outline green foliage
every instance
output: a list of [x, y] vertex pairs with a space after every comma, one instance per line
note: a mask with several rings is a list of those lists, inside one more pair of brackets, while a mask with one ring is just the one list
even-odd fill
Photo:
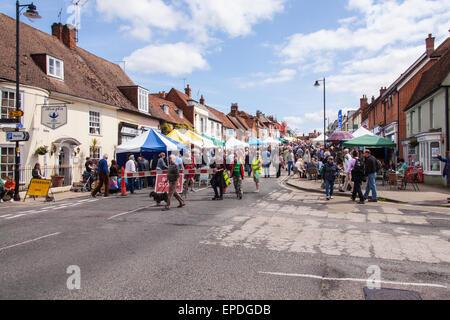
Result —
[[38, 155], [46, 155], [44, 154], [48, 153], [48, 148], [45, 146], [41, 146], [39, 147], [35, 150], [35, 154]]
[[178, 129], [193, 130], [192, 127], [187, 124], [176, 124], [174, 127], [174, 129]]
[[163, 123], [161, 127], [161, 131], [163, 135], [168, 135], [173, 129], [172, 125], [171, 125], [167, 123]]

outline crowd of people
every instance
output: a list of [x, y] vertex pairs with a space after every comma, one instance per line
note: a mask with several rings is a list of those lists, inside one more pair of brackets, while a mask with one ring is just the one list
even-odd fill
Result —
[[[401, 177], [406, 175], [408, 167], [404, 159], [399, 159], [397, 166], [391, 161], [385, 164], [374, 157], [368, 148], [363, 151], [343, 149], [335, 145], [325, 147], [302, 141], [282, 146], [254, 147], [227, 151], [221, 148], [209, 149], [198, 149], [193, 146], [182, 154], [173, 152], [166, 160], [166, 153], [155, 153], [151, 159], [140, 156], [128, 155], [125, 166], [125, 174], [130, 173], [169, 170], [168, 180], [170, 184], [166, 209], [170, 208], [170, 200], [174, 196], [179, 200], [180, 206], [184, 206], [183, 200], [176, 192], [176, 184], [179, 178], [175, 172], [186, 169], [216, 169], [215, 173], [210, 175], [210, 185], [214, 192], [213, 200], [223, 200], [223, 197], [232, 181], [238, 200], [243, 198], [243, 182], [246, 176], [253, 179], [255, 186], [255, 193], [260, 192], [260, 182], [264, 171], [264, 178], [271, 178], [271, 167], [275, 168], [275, 177], [279, 178], [283, 169], [287, 171], [288, 176], [298, 175], [300, 179], [319, 179], [323, 180], [322, 186], [325, 190], [327, 200], [333, 199], [336, 181], [340, 192], [351, 192], [351, 200], [355, 201], [359, 197], [359, 203], [363, 204], [367, 201], [372, 202], [378, 202], [376, 178], [380, 170], [385, 173], [394, 172]], [[120, 169], [115, 159], [108, 166], [108, 156], [106, 153], [101, 160], [86, 159], [83, 180], [88, 191], [95, 197], [101, 192], [106, 198], [112, 193], [120, 191], [121, 181]], [[150, 187], [155, 188], [156, 176], [149, 176], [140, 178], [126, 178], [126, 188], [132, 195], [137, 190]], [[9, 200], [14, 201], [15, 183], [12, 176], [0, 178], [0, 201]], [[195, 192], [194, 182], [199, 180], [199, 174], [185, 174], [183, 185], [185, 196], [187, 191]], [[438, 159], [445, 163], [444, 174], [450, 187], [450, 153], [447, 159], [438, 154]], [[41, 167], [37, 162], [32, 172], [32, 177], [36, 179], [42, 179]], [[365, 192], [362, 191], [362, 182], [367, 182]]]

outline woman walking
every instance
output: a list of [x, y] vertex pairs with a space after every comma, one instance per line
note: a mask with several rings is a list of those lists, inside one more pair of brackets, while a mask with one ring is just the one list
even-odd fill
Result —
[[331, 156], [329, 156], [327, 161], [324, 165], [322, 172], [322, 178], [324, 179], [326, 191], [326, 199], [328, 200], [333, 199], [332, 194], [333, 196], [334, 185], [338, 169], [337, 170], [337, 166], [334, 162], [334, 158]]

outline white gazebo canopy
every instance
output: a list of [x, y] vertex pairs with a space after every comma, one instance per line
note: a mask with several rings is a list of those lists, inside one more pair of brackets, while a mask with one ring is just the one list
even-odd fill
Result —
[[232, 137], [226, 141], [226, 149], [241, 148], [245, 148], [250, 146], [248, 144], [233, 137]]
[[365, 135], [376, 136], [372, 132], [363, 127], [361, 127], [354, 132], [352, 134], [354, 138], [358, 138], [363, 136]]
[[[316, 138], [311, 140], [314, 143], [322, 143], [323, 145], [324, 139], [324, 134], [322, 133], [321, 135]], [[325, 140], [329, 139], [327, 138], [329, 137], [325, 136]]]

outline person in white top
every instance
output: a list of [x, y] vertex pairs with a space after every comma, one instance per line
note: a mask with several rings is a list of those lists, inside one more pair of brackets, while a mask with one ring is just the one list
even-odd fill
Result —
[[[125, 170], [125, 174], [130, 173], [135, 173], [136, 171], [136, 165], [134, 155], [130, 155], [129, 159], [126, 163]], [[135, 183], [135, 178], [127, 178], [128, 182], [128, 187], [132, 195], [133, 193], [134, 195]]]
[[342, 192], [346, 192], [349, 185], [351, 186], [351, 189], [353, 189], [354, 185], [352, 181], [351, 175], [351, 171], [349, 170], [349, 166], [352, 159], [352, 157], [350, 154], [348, 149], [345, 149], [344, 152], [344, 164], [343, 162], [344, 167], [345, 179], [345, 183], [342, 189], [339, 190]]

